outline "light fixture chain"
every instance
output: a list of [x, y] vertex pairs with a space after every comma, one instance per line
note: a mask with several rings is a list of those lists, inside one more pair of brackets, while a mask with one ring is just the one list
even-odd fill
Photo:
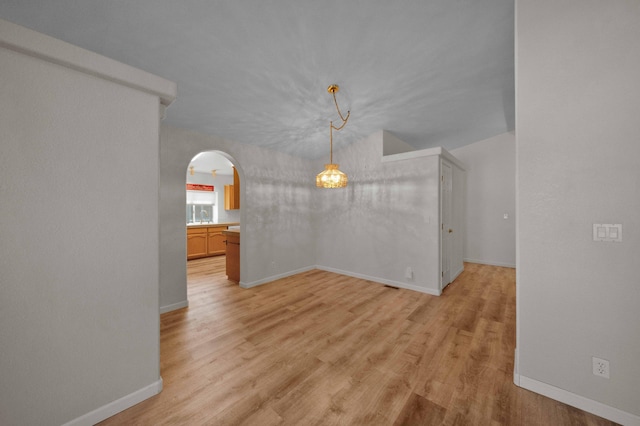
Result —
[[330, 163], [333, 164], [332, 153], [332, 130], [334, 129], [338, 131], [342, 129], [346, 125], [348, 120], [350, 116], [350, 110], [348, 110], [346, 117], [342, 114], [337, 101], [335, 93], [338, 91], [338, 86], [335, 86], [335, 89], [330, 91], [333, 97], [334, 103], [337, 111], [343, 123], [338, 127], [334, 126], [332, 120], [330, 123]]
[[332, 131], [334, 127], [333, 124], [332, 120], [330, 123], [330, 164], [333, 164], [332, 153], [332, 144], [333, 146], [332, 137]]
[[350, 116], [350, 109], [347, 113], [346, 118], [344, 117], [339, 108], [336, 97], [335, 92], [335, 90], [332, 94], [337, 111], [343, 123], [339, 128], [333, 127], [337, 130], [339, 130], [344, 127]]

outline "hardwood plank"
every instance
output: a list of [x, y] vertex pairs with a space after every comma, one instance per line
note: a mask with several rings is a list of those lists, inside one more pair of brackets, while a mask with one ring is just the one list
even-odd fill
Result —
[[316, 424], [321, 424], [326, 415], [327, 410], [333, 406], [333, 396], [349, 383], [349, 377], [334, 369], [332, 365], [323, 362], [320, 367], [311, 373], [288, 393], [272, 405], [273, 410], [282, 417], [287, 425]]
[[433, 425], [443, 424], [442, 422], [446, 413], [446, 409], [416, 394], [412, 394], [402, 411], [395, 421], [394, 426], [406, 426]]
[[612, 425], [613, 423], [520, 388], [513, 384], [513, 357], [515, 345], [515, 269], [466, 263], [465, 270], [439, 298], [324, 271], [312, 270], [251, 289], [243, 289], [226, 279], [223, 256], [189, 261], [187, 272], [190, 307], [160, 315], [162, 393], [100, 423], [104, 425], [207, 425], [216, 424], [235, 425], [438, 425]]

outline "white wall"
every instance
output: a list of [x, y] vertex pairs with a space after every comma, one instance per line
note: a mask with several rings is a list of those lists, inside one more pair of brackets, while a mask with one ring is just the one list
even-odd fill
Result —
[[[640, 108], [640, 2], [633, 0], [518, 0], [517, 5], [517, 99], [518, 237], [518, 360], [521, 385], [544, 392], [557, 392], [557, 397], [578, 396], [570, 402], [606, 410], [606, 416], [619, 415], [617, 422], [640, 425], [640, 288], [637, 269], [640, 251], [640, 146], [638, 120]], [[623, 241], [619, 243], [592, 242], [592, 223], [619, 223], [623, 225]], [[611, 376], [609, 380], [592, 375], [592, 355], [610, 360]]]
[[[323, 268], [434, 294], [439, 293], [439, 164], [440, 158], [436, 155], [386, 163], [382, 163], [382, 148], [383, 132], [380, 131], [334, 154], [334, 159], [348, 176], [350, 182], [346, 188], [329, 190], [320, 188], [313, 188], [314, 213], [319, 231], [317, 243], [317, 264]], [[406, 267], [411, 267], [414, 273], [412, 280], [405, 278]], [[323, 170], [323, 162], [317, 161], [315, 167], [316, 174]]]
[[[466, 164], [466, 203], [465, 222], [466, 228], [464, 250], [464, 261], [502, 266], [515, 267], [515, 253], [515, 136], [513, 132], [500, 135], [450, 151], [458, 159]], [[508, 219], [504, 219], [504, 214], [508, 214]]]
[[160, 287], [161, 309], [167, 310], [186, 305], [186, 233], [184, 220], [185, 212], [185, 172], [190, 161], [197, 154], [203, 151], [217, 150], [227, 153], [239, 172], [241, 185], [241, 286], [251, 286], [272, 280], [299, 270], [311, 268], [315, 263], [315, 246], [316, 228], [311, 221], [311, 189], [315, 183], [315, 175], [309, 161], [254, 146], [241, 144], [213, 136], [205, 135], [169, 126], [161, 126], [160, 173], [161, 186], [160, 199]]
[[[0, 89], [0, 279], [0, 425], [56, 425], [69, 422], [124, 397], [131, 404], [160, 391], [158, 316], [158, 171], [159, 97], [79, 71], [84, 63], [135, 77], [140, 75], [125, 66], [0, 20]], [[59, 54], [60, 63], [73, 64], [74, 70], [45, 60]], [[139, 212], [147, 212], [145, 221], [131, 220]], [[101, 416], [84, 418], [84, 425], [105, 418]], [[41, 54], [32, 52], [29, 46], [45, 49]]]

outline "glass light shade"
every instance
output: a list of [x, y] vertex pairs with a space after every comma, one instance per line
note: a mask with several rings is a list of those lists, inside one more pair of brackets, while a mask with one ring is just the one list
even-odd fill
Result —
[[348, 179], [346, 174], [342, 172], [338, 169], [339, 165], [337, 164], [325, 164], [325, 170], [317, 175], [316, 179], [316, 183], [317, 187], [328, 188], [341, 188], [347, 186]]

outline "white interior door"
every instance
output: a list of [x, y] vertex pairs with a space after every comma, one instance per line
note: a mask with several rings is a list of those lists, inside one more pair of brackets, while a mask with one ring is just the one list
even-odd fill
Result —
[[442, 262], [441, 267], [441, 290], [449, 284], [451, 280], [451, 275], [452, 231], [453, 233], [452, 224], [452, 167], [448, 164], [442, 161], [441, 166], [441, 255]]

